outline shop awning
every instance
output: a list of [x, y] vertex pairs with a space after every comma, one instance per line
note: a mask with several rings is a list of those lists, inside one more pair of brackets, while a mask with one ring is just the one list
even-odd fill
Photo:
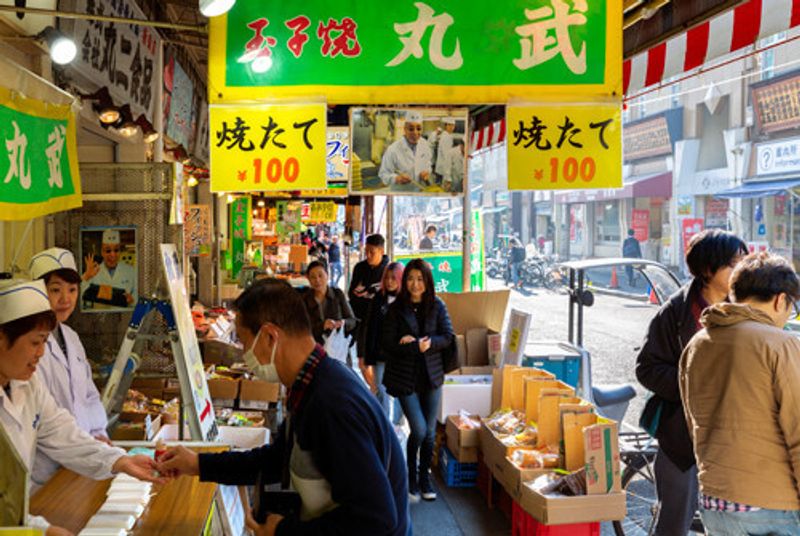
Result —
[[482, 207], [482, 211], [484, 215], [488, 214], [492, 214], [502, 212], [509, 209], [509, 207], [505, 206], [501, 206], [497, 207]]
[[672, 172], [658, 173], [631, 177], [624, 183], [622, 188], [616, 189], [592, 190], [588, 189], [582, 190], [575, 190], [555, 195], [555, 202], [562, 204], [577, 203], [647, 197], [657, 197], [670, 198], [672, 194]]
[[722, 198], [750, 198], [774, 196], [783, 193], [787, 190], [800, 186], [800, 177], [794, 178], [763, 181], [763, 180], [747, 182], [737, 187], [722, 191], [716, 194], [715, 197]]

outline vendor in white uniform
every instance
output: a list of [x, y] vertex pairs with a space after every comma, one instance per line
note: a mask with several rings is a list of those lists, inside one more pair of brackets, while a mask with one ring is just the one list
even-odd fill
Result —
[[[142, 480], [157, 481], [154, 477], [155, 462], [147, 456], [127, 456], [123, 450], [98, 441], [80, 429], [68, 411], [58, 407], [45, 385], [35, 373], [40, 359], [45, 353], [46, 343], [57, 323], [55, 314], [51, 309], [44, 280], [31, 281], [4, 281], [0, 287], [0, 425], [13, 445], [26, 468], [30, 471], [37, 448], [57, 462], [82, 475], [99, 480], [110, 478], [116, 473], [123, 472]], [[39, 527], [48, 527], [44, 518], [29, 518], [28, 524]], [[58, 527], [49, 527], [46, 534], [62, 536], [70, 533]]]
[[[58, 406], [70, 412], [81, 429], [101, 441], [108, 442], [106, 428], [108, 423], [105, 409], [102, 404], [99, 392], [92, 379], [92, 369], [86, 357], [84, 348], [76, 332], [64, 323], [74, 311], [78, 300], [79, 287], [81, 280], [73, 254], [67, 250], [59, 248], [51, 248], [32, 257], [29, 270], [32, 280], [42, 279], [45, 283], [51, 306], [58, 323], [46, 341], [45, 354], [39, 362], [37, 374], [48, 389]], [[35, 487], [46, 483], [58, 469], [60, 465], [40, 450], [35, 457], [32, 479]]]
[[82, 277], [83, 281], [81, 292], [83, 293], [91, 284], [123, 289], [127, 303], [130, 307], [136, 302], [137, 294], [137, 274], [135, 268], [124, 262], [119, 261], [122, 247], [119, 230], [107, 229], [102, 233], [101, 255], [103, 262], [99, 265], [91, 254], [87, 255], [85, 262], [85, 271]]
[[432, 169], [432, 151], [428, 141], [422, 138], [422, 115], [418, 112], [408, 112], [405, 117], [403, 137], [390, 145], [386, 150], [382, 158], [379, 172], [379, 176], [384, 184], [391, 186], [392, 191], [418, 191], [429, 181]]

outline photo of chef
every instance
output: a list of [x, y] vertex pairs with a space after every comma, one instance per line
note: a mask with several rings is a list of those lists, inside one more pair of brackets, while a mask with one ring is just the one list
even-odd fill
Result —
[[82, 312], [119, 312], [131, 310], [135, 307], [138, 297], [137, 245], [135, 227], [90, 227], [81, 229], [80, 238], [81, 308]]
[[467, 109], [416, 108], [406, 109], [378, 108], [354, 108], [351, 113], [351, 139], [353, 156], [350, 168], [350, 190], [355, 195], [420, 194], [457, 194], [463, 192], [465, 169]]

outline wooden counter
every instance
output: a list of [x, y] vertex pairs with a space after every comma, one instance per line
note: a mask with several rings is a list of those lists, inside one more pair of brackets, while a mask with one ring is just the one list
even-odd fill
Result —
[[[170, 534], [191, 536], [202, 534], [206, 526], [218, 484], [201, 482], [198, 478], [183, 476], [163, 486], [153, 486], [154, 493], [147, 507], [130, 533], [137, 536]], [[30, 498], [30, 514], [43, 516], [52, 524], [66, 528], [77, 535], [104, 503], [111, 480], [97, 481], [79, 475], [62, 467], [51, 480]]]

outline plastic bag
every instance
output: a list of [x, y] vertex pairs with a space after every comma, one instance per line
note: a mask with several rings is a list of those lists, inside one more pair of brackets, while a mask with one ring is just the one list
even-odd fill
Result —
[[324, 348], [328, 356], [342, 362], [346, 363], [349, 349], [349, 337], [345, 336], [344, 328], [337, 328], [328, 336], [325, 342]]

